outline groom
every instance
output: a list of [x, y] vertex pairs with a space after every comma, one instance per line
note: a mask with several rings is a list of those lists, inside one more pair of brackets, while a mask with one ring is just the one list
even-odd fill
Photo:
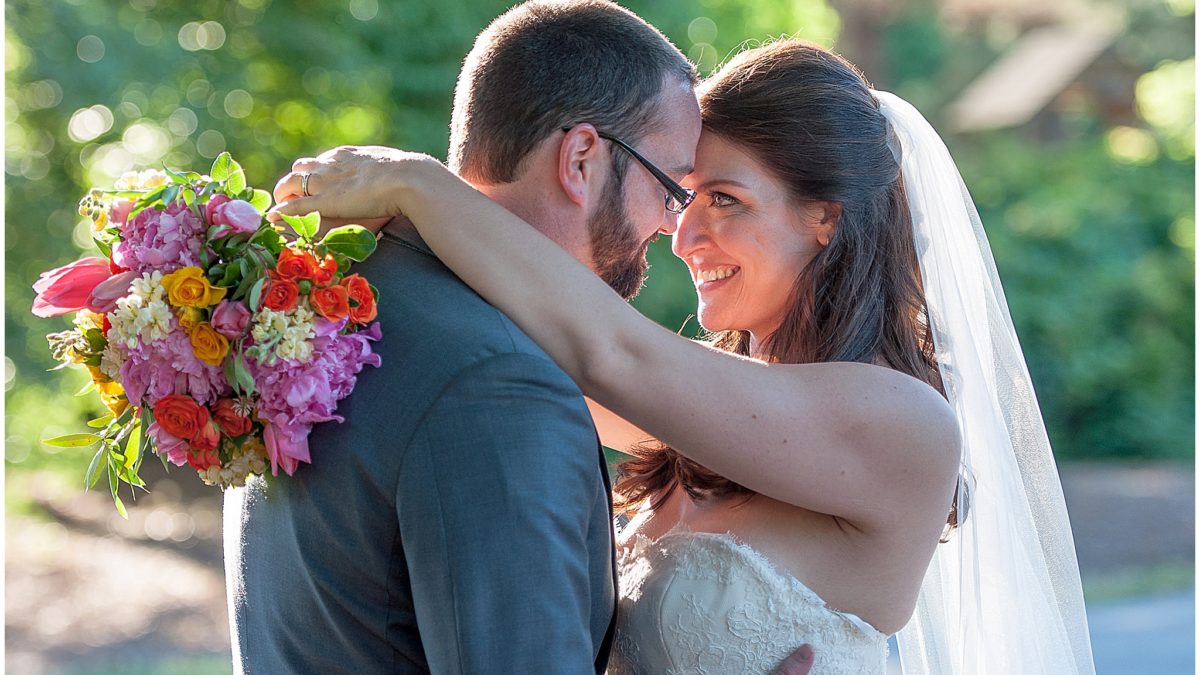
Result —
[[[376, 345], [385, 367], [363, 373], [353, 394], [339, 406], [346, 423], [319, 425], [313, 431], [314, 462], [287, 476], [226, 493], [226, 552], [235, 670], [258, 673], [603, 673], [615, 626], [615, 585], [610, 492], [604, 457], [579, 389], [515, 325], [459, 281], [411, 234], [385, 234], [374, 257], [355, 269], [380, 287], [379, 315], [385, 338]], [[659, 229], [672, 226], [658, 181], [614, 147], [603, 148], [595, 128], [636, 144], [642, 154], [677, 179], [689, 173], [700, 128], [693, 67], [656, 30], [632, 14], [606, 1], [527, 3], [508, 11], [480, 35], [461, 72], [455, 98], [450, 160], [458, 173], [550, 236], [628, 298], [638, 291], [645, 275], [645, 249]], [[276, 188], [278, 202], [296, 197], [301, 177], [293, 173]], [[811, 651], [796, 654], [800, 675], [811, 665]], [[308, 190], [317, 194], [321, 186], [315, 173]]]

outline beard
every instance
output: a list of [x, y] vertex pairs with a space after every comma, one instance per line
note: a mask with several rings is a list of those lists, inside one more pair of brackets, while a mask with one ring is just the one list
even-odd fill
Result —
[[629, 220], [624, 204], [623, 179], [614, 173], [604, 188], [598, 208], [587, 222], [592, 251], [593, 266], [597, 275], [624, 299], [631, 300], [639, 293], [645, 282], [649, 266], [646, 255], [650, 244], [658, 238], [657, 234], [642, 243], [638, 241], [636, 229]]

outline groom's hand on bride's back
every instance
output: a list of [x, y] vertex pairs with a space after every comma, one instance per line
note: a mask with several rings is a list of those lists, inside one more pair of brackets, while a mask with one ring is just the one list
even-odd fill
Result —
[[807, 675], [813, 666], [815, 657], [813, 649], [810, 644], [803, 645], [783, 660], [769, 675]]

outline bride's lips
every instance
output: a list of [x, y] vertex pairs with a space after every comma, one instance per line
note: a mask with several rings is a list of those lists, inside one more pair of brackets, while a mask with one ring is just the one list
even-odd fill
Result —
[[694, 281], [698, 291], [707, 291], [714, 290], [726, 284], [740, 273], [740, 267], [732, 265], [722, 265], [718, 266], [713, 266], [697, 269], [694, 275]]

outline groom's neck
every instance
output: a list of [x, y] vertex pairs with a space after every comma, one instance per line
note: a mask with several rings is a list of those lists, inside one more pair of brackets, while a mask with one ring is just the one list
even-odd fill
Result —
[[548, 180], [537, 180], [527, 175], [515, 182], [496, 185], [474, 185], [478, 190], [532, 226], [582, 262], [588, 264], [591, 257], [591, 244], [586, 222], [577, 219], [578, 214], [573, 212], [559, 194], [550, 191], [555, 186]]

